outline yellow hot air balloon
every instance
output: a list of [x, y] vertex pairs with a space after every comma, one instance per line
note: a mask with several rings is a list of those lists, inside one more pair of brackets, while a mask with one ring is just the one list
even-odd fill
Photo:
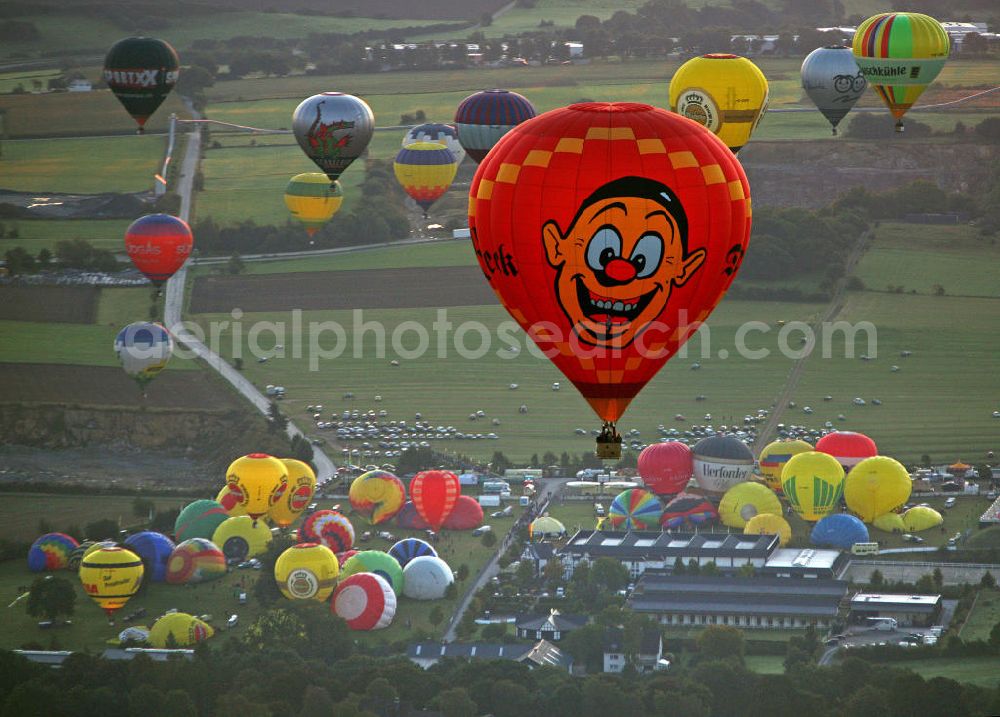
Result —
[[326, 546], [315, 543], [302, 543], [285, 550], [275, 562], [274, 575], [279, 589], [286, 598], [293, 600], [311, 600], [324, 601], [328, 599], [335, 588], [340, 568], [336, 555]]
[[215, 630], [202, 620], [186, 613], [177, 612], [164, 615], [155, 622], [149, 632], [148, 642], [152, 647], [162, 649], [172, 645], [178, 647], [188, 647], [213, 636]]
[[241, 498], [241, 493], [227, 483], [220, 491], [215, 500], [222, 505], [228, 515], [232, 517], [247, 515], [244, 505], [240, 502]]
[[228, 467], [226, 480], [231, 494], [251, 518], [255, 519], [267, 513], [282, 497], [281, 488], [287, 488], [287, 474], [284, 464], [278, 459], [264, 453], [252, 453], [237, 459]]
[[215, 529], [211, 540], [223, 553], [228, 562], [241, 562], [251, 557], [263, 554], [272, 540], [271, 529], [263, 519], [254, 520], [248, 516], [229, 517]]
[[817, 521], [835, 511], [842, 495], [844, 483], [844, 469], [831, 455], [814, 451], [794, 455], [785, 465], [782, 471], [782, 489], [792, 508], [803, 520]]
[[844, 483], [844, 495], [848, 509], [864, 521], [868, 522], [905, 504], [910, 495], [912, 485], [908, 474], [904, 466], [894, 459], [884, 456], [875, 456], [863, 460], [852, 468]]
[[761, 71], [751, 60], [732, 54], [714, 53], [691, 59], [684, 63], [672, 77], [669, 88], [669, 104], [671, 110], [705, 126], [716, 134], [735, 154], [746, 144], [767, 108], [768, 100], [768, 81]]
[[897, 120], [896, 132], [903, 131], [902, 117], [939, 73], [948, 57], [950, 46], [948, 34], [937, 20], [926, 15], [910, 12], [888, 12], [870, 17], [859, 26], [854, 37], [852, 49], [855, 60], [861, 72]]
[[761, 452], [758, 458], [759, 471], [763, 478], [764, 482], [769, 488], [777, 493], [781, 493], [781, 473], [784, 466], [793, 456], [802, 453], [813, 451], [813, 446], [803, 440], [794, 439], [790, 440], [781, 439], [768, 444]]
[[448, 189], [456, 175], [458, 164], [453, 154], [444, 144], [429, 142], [416, 142], [401, 148], [394, 161], [394, 171], [398, 181], [410, 197], [423, 209], [425, 218], [431, 205], [441, 197]]
[[720, 518], [725, 525], [734, 528], [743, 528], [748, 520], [759, 514], [770, 514], [781, 515], [782, 509], [780, 501], [773, 491], [759, 483], [747, 481], [734, 485], [725, 493], [720, 502], [718, 511]]
[[927, 506], [915, 506], [905, 511], [902, 515], [902, 520], [908, 532], [917, 532], [925, 530], [941, 525], [943, 522], [943, 516], [936, 510]]
[[285, 466], [287, 473], [287, 486], [281, 497], [270, 509], [268, 516], [273, 523], [282, 528], [287, 528], [299, 517], [312, 501], [315, 491], [317, 480], [315, 474], [309, 465], [299, 460], [282, 457], [281, 461]]
[[332, 182], [324, 173], [304, 173], [293, 176], [287, 185], [284, 196], [285, 204], [292, 216], [304, 225], [308, 234], [312, 236], [336, 214], [343, 202], [343, 193], [339, 181]]
[[144, 572], [142, 560], [134, 553], [129, 550], [113, 546], [103, 546], [93, 551], [80, 562], [79, 576], [85, 592], [111, 617], [115, 611], [121, 608], [140, 589]]
[[875, 528], [884, 532], [895, 533], [901, 533], [906, 531], [906, 527], [903, 521], [902, 516], [895, 512], [891, 512], [876, 517], [871, 523]]
[[761, 513], [748, 520], [744, 526], [743, 531], [745, 535], [778, 535], [779, 539], [779, 544], [782, 548], [787, 545], [791, 538], [791, 527], [785, 518], [780, 515], [768, 513]]

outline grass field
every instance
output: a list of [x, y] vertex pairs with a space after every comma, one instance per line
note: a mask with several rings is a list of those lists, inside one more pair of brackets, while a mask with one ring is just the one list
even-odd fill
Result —
[[[130, 135], [136, 132], [137, 124], [108, 89], [88, 92], [66, 92], [0, 96], [0, 109], [5, 115], [3, 126], [6, 137], [13, 139], [27, 137], [71, 137], [85, 135]], [[172, 92], [145, 125], [147, 133], [166, 132], [170, 113], [175, 113], [182, 117], [190, 116], [178, 94]], [[90, 77], [95, 80], [98, 73], [94, 71]], [[5, 143], [5, 154], [9, 145]]]
[[0, 254], [12, 247], [20, 246], [35, 255], [43, 248], [48, 248], [51, 252], [59, 241], [81, 238], [86, 240], [96, 247], [119, 252], [123, 249], [123, 238], [130, 221], [126, 220], [22, 220], [15, 222], [10, 222], [7, 227], [16, 226], [19, 235], [15, 238], [7, 237], [0, 239]]
[[948, 294], [967, 296], [1000, 297], [1000, 284], [993, 269], [1000, 259], [1000, 247], [980, 235], [975, 228], [967, 225], [942, 226], [884, 223], [878, 227], [870, 249], [866, 252], [855, 273], [871, 290], [885, 290], [887, 284], [902, 285], [907, 292], [915, 288], [919, 294], [929, 294], [935, 284], [940, 284]]
[[939, 658], [908, 661], [898, 663], [894, 666], [915, 671], [926, 679], [937, 677], [942, 677], [965, 683], [973, 684], [988, 688], [995, 688], [1000, 682], [1000, 674], [996, 657], [963, 657], [961, 658]]
[[[143, 518], [134, 517], [132, 508], [135, 496], [121, 495], [47, 494], [27, 493], [3, 493], [2, 509], [0, 509], [0, 539], [29, 543], [39, 536], [39, 525], [43, 520], [56, 530], [64, 530], [72, 525], [83, 528], [89, 523], [103, 519], [116, 520], [122, 528], [129, 528], [143, 523]], [[150, 498], [158, 511], [179, 509], [195, 498], [194, 497], [156, 497]]]
[[166, 144], [165, 137], [148, 135], [107, 138], [67, 139], [53, 139], [5, 142], [3, 148], [3, 172], [0, 176], [0, 185], [5, 189], [30, 192], [98, 193], [152, 191], [153, 177], [162, 162]]
[[974, 607], [959, 635], [965, 641], [977, 640], [989, 640], [991, 630], [1000, 620], [1000, 591], [984, 589], [979, 591]]
[[[312, 33], [334, 32], [347, 33], [431, 24], [428, 20], [381, 20], [369, 18], [340, 18], [265, 12], [227, 12], [223, 13], [187, 13], [182, 16], [169, 19], [169, 26], [158, 28], [154, 34], [167, 40], [179, 50], [187, 49], [195, 40], [263, 36], [279, 39], [303, 38]], [[18, 42], [5, 42], [2, 55], [7, 56], [23, 53], [49, 55], [55, 47], [64, 51], [91, 52], [102, 55], [114, 42], [129, 34], [110, 21], [95, 16], [58, 14], [54, 15], [25, 16], [18, 19], [34, 22], [42, 35], [38, 40]]]
[[[745, 655], [744, 662], [748, 670], [761, 674], [784, 674], [784, 663], [785, 657], [777, 655]], [[748, 636], [753, 637], [756, 636], [751, 632]]]
[[[345, 353], [337, 359], [317, 360], [316, 371], [309, 371], [309, 341], [294, 331], [289, 314], [246, 314], [242, 320], [246, 328], [256, 321], [283, 322], [284, 336], [277, 339], [266, 331], [254, 337], [264, 351], [281, 342], [291, 357], [296, 340], [301, 340], [303, 358], [274, 358], [263, 364], [247, 361], [244, 374], [257, 385], [278, 384], [287, 387], [286, 412], [310, 425], [304, 406], [320, 402], [331, 410], [379, 408], [387, 410], [392, 418], [409, 418], [419, 410], [431, 422], [472, 428], [467, 415], [481, 409], [502, 422], [498, 428], [480, 420], [475, 432], [497, 432], [500, 440], [449, 443], [450, 450], [488, 458], [497, 449], [518, 460], [546, 451], [579, 453], [594, 450], [591, 436], [573, 436], [574, 427], [594, 428], [598, 422], [581, 398], [573, 390], [551, 391], [552, 382], [566, 380], [548, 361], [529, 354], [521, 331], [510, 334], [522, 349], [516, 354], [505, 349], [506, 339], [497, 338], [498, 326], [509, 319], [499, 306], [449, 308], [446, 315], [453, 328], [443, 329], [445, 345], [439, 358], [437, 330], [432, 327], [439, 314], [433, 309], [364, 310], [363, 322], [380, 322], [385, 326], [386, 350], [382, 357], [377, 356], [375, 330], [363, 331], [363, 343], [353, 343], [354, 315], [346, 311], [307, 311], [302, 313], [302, 330], [307, 331], [310, 322], [338, 321], [349, 334]], [[816, 306], [733, 301], [722, 304], [710, 320], [711, 344], [693, 340], [688, 358], [676, 357], [633, 403], [620, 427], [640, 429], [649, 441], [659, 423], [672, 423], [673, 413], [685, 413], [692, 422], [710, 410], [720, 423], [770, 405], [792, 365], [777, 353], [762, 361], [717, 357], [720, 346], [731, 352], [734, 330], [748, 319], [810, 318]], [[483, 352], [479, 330], [465, 321], [481, 322], [490, 335], [488, 351], [480, 358], [462, 358], [454, 346], [457, 335], [472, 354]], [[416, 334], [400, 323], [416, 321], [428, 330], [429, 349], [421, 358], [407, 359], [417, 344]], [[226, 329], [220, 347], [224, 356], [232, 355], [232, 338]], [[333, 349], [334, 335], [329, 332], [317, 339], [325, 350]], [[204, 325], [215, 319], [230, 320], [229, 314], [195, 316]], [[240, 348], [248, 357], [249, 330], [245, 328]], [[356, 394], [353, 402], [339, 399], [346, 390]], [[704, 367], [696, 373], [688, 368], [697, 359]], [[390, 366], [390, 360], [402, 354], [401, 366]], [[527, 415], [517, 413], [521, 403], [530, 407]], [[706, 394], [707, 401], [695, 401], [698, 394]], [[384, 397], [380, 404], [373, 403], [375, 394]], [[330, 274], [331, 286], [336, 286], [336, 274]], [[517, 391], [509, 390], [510, 383], [520, 384]], [[711, 352], [702, 358], [702, 347]]]

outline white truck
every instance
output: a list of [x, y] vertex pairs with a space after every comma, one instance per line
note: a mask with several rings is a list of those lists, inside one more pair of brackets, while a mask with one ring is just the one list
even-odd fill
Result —
[[869, 617], [867, 619], [870, 627], [876, 630], [883, 631], [895, 631], [898, 626], [897, 620], [895, 618], [885, 617]]

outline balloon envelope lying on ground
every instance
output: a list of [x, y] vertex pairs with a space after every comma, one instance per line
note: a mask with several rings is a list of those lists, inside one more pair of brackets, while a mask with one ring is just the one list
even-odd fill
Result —
[[348, 559], [341, 567], [341, 578], [360, 573], [373, 573], [380, 576], [388, 582], [396, 594], [401, 594], [404, 586], [404, 579], [402, 569], [396, 559], [385, 552], [373, 550], [365, 550], [357, 553]]
[[644, 489], [635, 488], [626, 490], [618, 494], [613, 500], [608, 511], [607, 522], [613, 528], [617, 530], [647, 530], [659, 525], [663, 509], [662, 504], [656, 496]]
[[718, 510], [721, 521], [726, 525], [733, 528], [743, 528], [748, 520], [759, 514], [767, 514], [782, 515], [782, 506], [780, 500], [767, 486], [754, 482], [749, 481], [732, 486], [725, 494], [720, 502]]
[[29, 549], [28, 556], [28, 569], [34, 572], [57, 570], [69, 567], [70, 557], [79, 546], [75, 538], [63, 533], [47, 533], [36, 539]]
[[272, 539], [271, 529], [263, 519], [255, 520], [247, 516], [238, 516], [229, 518], [218, 526], [213, 535], [212, 541], [223, 553], [227, 561], [238, 562], [263, 554], [267, 549]]
[[918, 532], [932, 528], [941, 525], [944, 520], [942, 515], [936, 510], [927, 506], [915, 506], [903, 512], [902, 520], [908, 532]]
[[172, 584], [183, 584], [204, 582], [222, 577], [226, 572], [226, 560], [221, 550], [212, 541], [199, 538], [194, 538], [179, 543], [170, 556], [167, 566], [166, 581]]
[[129, 536], [125, 541], [125, 546], [141, 558], [145, 567], [145, 578], [154, 582], [163, 582], [166, 578], [167, 564], [175, 546], [174, 542], [167, 536], [153, 531], [142, 531]]
[[190, 646], [208, 639], [214, 635], [214, 629], [204, 621], [187, 613], [177, 612], [164, 615], [153, 624], [149, 632], [148, 641], [151, 647], [162, 649], [172, 646], [181, 648]]
[[836, 513], [825, 517], [818, 521], [813, 528], [810, 538], [812, 544], [818, 546], [828, 546], [848, 550], [856, 543], [864, 543], [870, 541], [868, 529], [861, 520], [854, 516], [846, 513]]
[[906, 531], [906, 527], [900, 514], [894, 512], [890, 512], [882, 515], [878, 516], [872, 520], [872, 526], [881, 531], [893, 533], [901, 533]]
[[387, 551], [389, 555], [395, 558], [401, 567], [405, 568], [410, 561], [418, 557], [426, 556], [437, 557], [437, 551], [428, 543], [420, 539], [410, 537], [398, 541]]
[[777, 535], [779, 538], [779, 545], [783, 547], [788, 544], [791, 538], [791, 528], [788, 522], [783, 516], [769, 513], [761, 513], [749, 519], [743, 527], [743, 531], [745, 535]]
[[715, 506], [704, 496], [682, 492], [677, 495], [665, 506], [661, 519], [661, 526], [666, 529], [672, 529], [680, 527], [686, 524], [693, 526], [698, 526], [718, 518], [718, 512]]
[[369, 518], [370, 522], [377, 525], [390, 519], [400, 511], [406, 501], [406, 490], [399, 478], [387, 471], [375, 470], [364, 473], [353, 481], [349, 490], [349, 500], [353, 510]]
[[355, 532], [352, 524], [349, 519], [338, 511], [330, 510], [320, 510], [313, 513], [305, 519], [299, 529], [298, 536], [299, 541], [305, 543], [318, 543], [327, 547], [336, 554], [352, 549], [355, 539]]
[[212, 500], [202, 499], [193, 502], [182, 509], [175, 521], [174, 530], [174, 535], [177, 542], [195, 538], [210, 540], [216, 528], [230, 516], [220, 502]]

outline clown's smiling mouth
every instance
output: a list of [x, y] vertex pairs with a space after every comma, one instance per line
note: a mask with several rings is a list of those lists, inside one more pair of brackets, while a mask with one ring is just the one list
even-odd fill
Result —
[[585, 285], [581, 277], [576, 277], [577, 298], [582, 311], [588, 320], [600, 323], [626, 323], [636, 320], [660, 289], [658, 286], [645, 294], [624, 300], [603, 296], [588, 289]]

